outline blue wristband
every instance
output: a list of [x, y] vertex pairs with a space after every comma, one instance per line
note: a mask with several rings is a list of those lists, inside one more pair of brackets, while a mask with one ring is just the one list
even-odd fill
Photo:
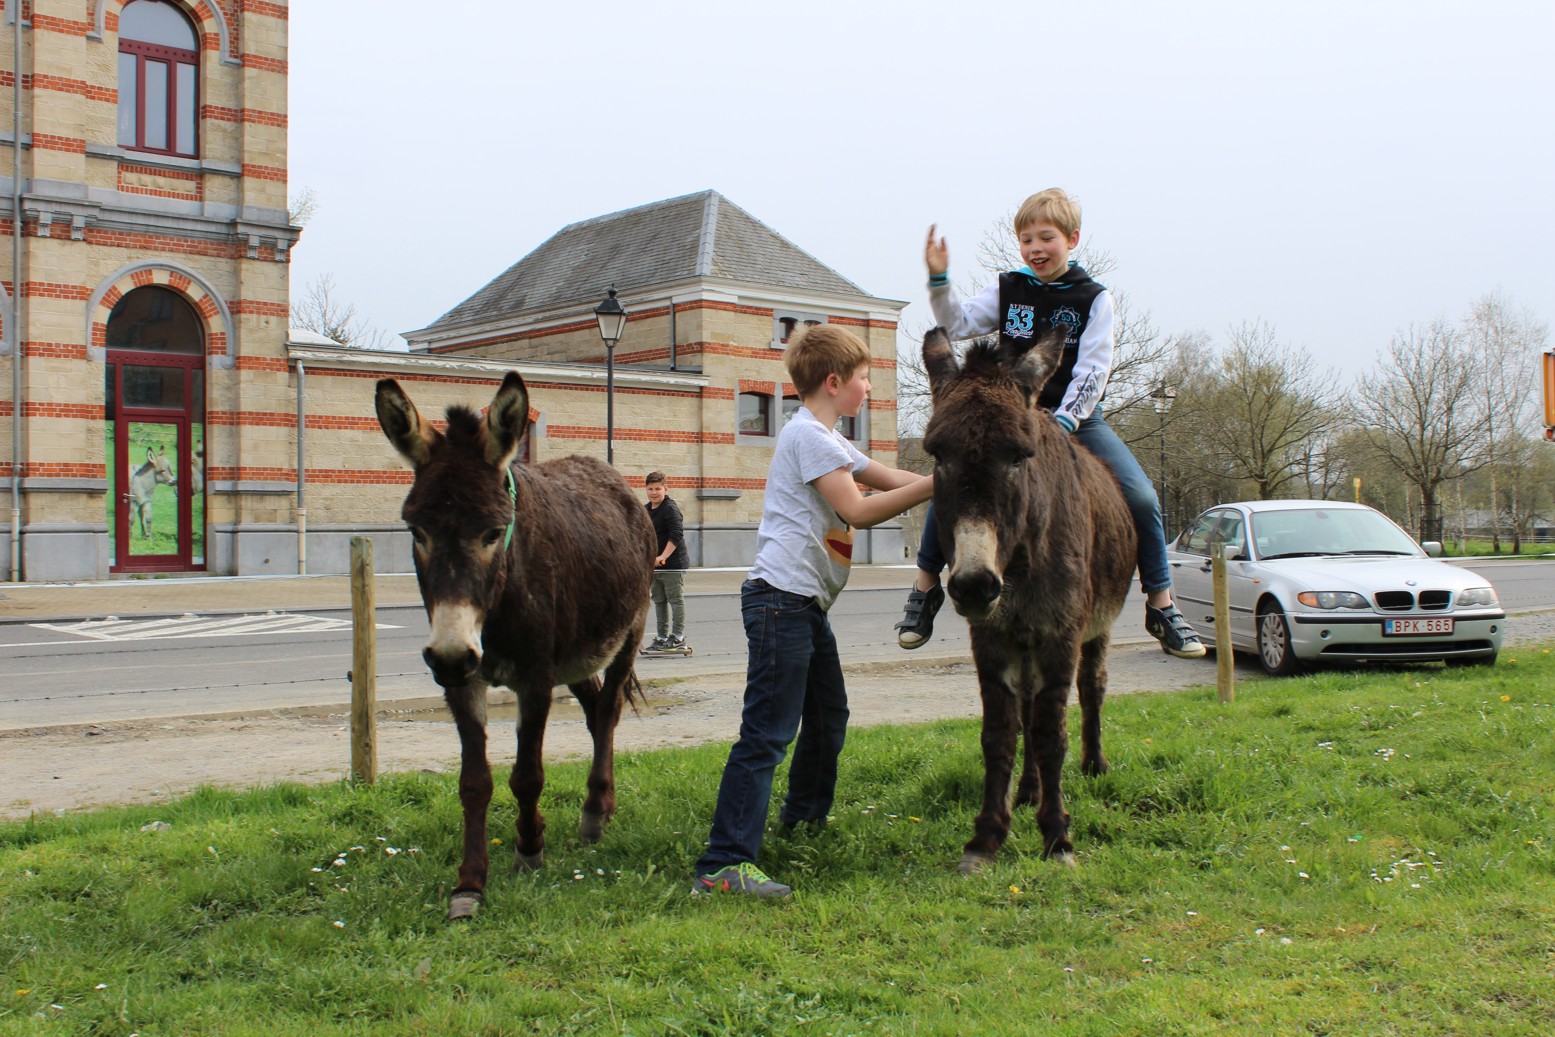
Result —
[[929, 278], [929, 282], [930, 287], [940, 287], [949, 284], [948, 272], [940, 274], [932, 274]]

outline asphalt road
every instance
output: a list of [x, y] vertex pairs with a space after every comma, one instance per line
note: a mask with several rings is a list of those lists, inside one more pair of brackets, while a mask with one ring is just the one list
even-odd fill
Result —
[[[265, 609], [263, 584], [255, 585], [253, 610], [43, 622], [0, 623], [0, 731], [164, 717], [255, 713], [274, 709], [338, 709], [350, 702], [351, 618], [348, 609]], [[896, 647], [894, 630], [911, 571], [876, 573], [844, 592], [832, 612], [832, 622], [849, 666], [964, 661], [969, 654], [966, 623], [948, 609], [941, 613], [933, 642], [913, 654]], [[738, 691], [745, 666], [745, 642], [734, 590], [687, 595], [688, 635], [696, 650], [691, 658], [644, 658], [637, 669], [646, 680], [720, 674]], [[424, 705], [440, 696], [419, 658], [427, 627], [420, 607], [397, 604], [378, 608], [378, 701], [380, 705]], [[1493, 582], [1509, 612], [1555, 609], [1555, 570], [1550, 563], [1494, 561], [1470, 565]], [[1136, 591], [1114, 630], [1115, 643], [1147, 641], [1142, 628], [1143, 608]]]

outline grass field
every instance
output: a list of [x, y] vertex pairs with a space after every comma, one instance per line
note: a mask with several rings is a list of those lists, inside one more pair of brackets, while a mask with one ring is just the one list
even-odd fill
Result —
[[1449, 557], [1492, 557], [1497, 555], [1529, 559], [1541, 557], [1555, 559], [1555, 545], [1547, 542], [1541, 543], [1528, 540], [1523, 541], [1520, 552], [1513, 552], [1511, 538], [1502, 539], [1499, 552], [1495, 551], [1491, 540], [1465, 540], [1460, 551], [1455, 540], [1449, 539], [1443, 542], [1443, 555]]
[[1107, 705], [1108, 776], [1082, 780], [1072, 755], [1066, 778], [1079, 869], [1042, 862], [1034, 819], [1023, 810], [997, 867], [968, 879], [953, 872], [981, 796], [977, 724], [957, 721], [852, 733], [832, 825], [819, 834], [768, 838], [761, 865], [797, 890], [788, 903], [688, 895], [689, 865], [704, 840], [726, 745], [627, 755], [618, 760], [620, 811], [603, 844], [584, 848], [573, 835], [583, 794], [581, 764], [552, 765], [543, 805], [551, 825], [545, 871], [509, 874], [512, 810], [502, 773], [493, 816], [494, 872], [485, 907], [471, 924], [443, 921], [457, 854], [458, 804], [451, 775], [396, 775], [375, 786], [280, 786], [240, 794], [205, 790], [175, 804], [67, 815], [0, 826], [0, 1033], [185, 1034], [1177, 1034], [1546, 1035], [1555, 1028], [1555, 661], [1548, 648], [1519, 647], [1493, 668], [1417, 668], [1257, 682], [1226, 706], [1209, 690], [1119, 697]]

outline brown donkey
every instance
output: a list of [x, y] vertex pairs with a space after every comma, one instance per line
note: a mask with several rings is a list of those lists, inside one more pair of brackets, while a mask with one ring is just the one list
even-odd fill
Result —
[[923, 444], [935, 462], [934, 504], [949, 571], [947, 590], [958, 612], [968, 620], [983, 705], [982, 745], [985, 769], [983, 806], [959, 864], [961, 873], [972, 873], [992, 862], [1011, 829], [1010, 786], [1018, 737], [1024, 734], [1024, 764], [1015, 792], [1015, 805], [1036, 804], [1044, 855], [1074, 864], [1060, 780], [1068, 742], [1066, 719], [1068, 698], [1077, 673], [1082, 720], [1081, 772], [1092, 776], [1107, 771], [1099, 737], [1110, 627], [1122, 607], [1135, 564], [1136, 534], [1120, 488], [1104, 465], [1075, 442], [1035, 400], [1059, 361], [1063, 334], [1050, 335], [1022, 354], [982, 343], [970, 347], [964, 365], [958, 365], [945, 331], [936, 327], [923, 341], [923, 356], [934, 403]]
[[487, 810], [494, 790], [486, 748], [486, 697], [489, 684], [507, 685], [518, 699], [517, 754], [509, 783], [518, 805], [514, 868], [533, 869], [542, 865], [545, 823], [537, 807], [544, 780], [541, 743], [555, 685], [566, 684], [581, 706], [595, 745], [578, 835], [584, 843], [597, 842], [614, 810], [613, 737], [625, 700], [641, 691], [632, 667], [646, 622], [656, 543], [646, 512], [618, 472], [596, 458], [572, 456], [534, 465], [514, 463], [528, 426], [528, 394], [521, 376], [510, 371], [483, 417], [462, 406], [448, 408], [446, 433], [432, 428], [392, 378], [377, 383], [377, 417], [388, 439], [414, 468], [414, 480], [401, 512], [413, 535], [415, 569], [431, 629], [423, 655], [453, 714], [462, 748], [459, 791], [464, 817], [463, 857], [449, 907], [450, 920], [473, 916], [484, 894], [488, 872]]

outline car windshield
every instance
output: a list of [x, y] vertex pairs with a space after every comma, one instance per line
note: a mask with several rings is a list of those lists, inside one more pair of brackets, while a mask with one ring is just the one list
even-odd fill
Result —
[[1265, 560], [1296, 557], [1343, 555], [1384, 555], [1415, 556], [1419, 550], [1408, 535], [1379, 513], [1367, 510], [1312, 508], [1258, 513], [1251, 516], [1251, 528], [1258, 557]]

